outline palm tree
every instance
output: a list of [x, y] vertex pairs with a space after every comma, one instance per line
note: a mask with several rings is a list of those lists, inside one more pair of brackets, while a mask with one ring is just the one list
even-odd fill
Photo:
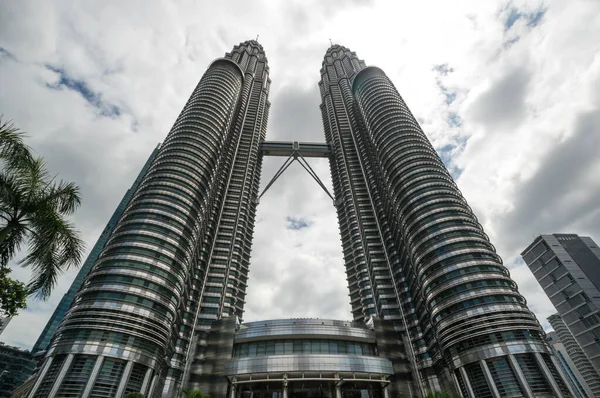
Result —
[[84, 247], [80, 234], [66, 218], [78, 208], [81, 202], [79, 188], [71, 182], [57, 181], [47, 171], [43, 160], [32, 156], [30, 150], [22, 141], [23, 133], [8, 123], [0, 123], [0, 198], [0, 268], [6, 268], [10, 260], [27, 244], [28, 250], [27, 255], [18, 263], [24, 267], [32, 267], [33, 277], [28, 286], [28, 292], [44, 299], [49, 296], [60, 272], [80, 263]]

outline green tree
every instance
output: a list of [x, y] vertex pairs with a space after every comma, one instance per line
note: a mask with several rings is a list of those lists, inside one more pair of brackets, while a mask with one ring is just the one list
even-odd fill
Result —
[[[81, 262], [84, 246], [79, 233], [67, 219], [79, 206], [81, 202], [79, 188], [71, 182], [57, 181], [47, 171], [43, 159], [32, 156], [30, 148], [23, 143], [23, 133], [9, 123], [0, 123], [0, 269], [7, 270], [9, 262], [23, 247], [27, 247], [27, 253], [19, 263], [22, 267], [30, 267], [34, 275], [27, 286], [27, 292], [45, 300], [50, 294], [60, 272]], [[0, 290], [2, 309], [10, 300], [6, 301], [5, 293]], [[13, 315], [24, 305], [11, 310]], [[13, 285], [13, 289], [18, 289], [17, 285]], [[2, 276], [7, 279], [5, 271]]]
[[[434, 392], [429, 392], [425, 398], [462, 398], [462, 396], [458, 394], [448, 392], [432, 391]], [[400, 394], [396, 397], [399, 398], [410, 398], [404, 395]], [[411, 398], [417, 398], [419, 397], [415, 396]]]
[[192, 390], [185, 390], [185, 388], [182, 392], [182, 398], [211, 398], [209, 394], [205, 394], [200, 391], [199, 389], [195, 388]]
[[123, 398], [144, 398], [144, 395], [142, 393], [138, 392], [129, 392], [131, 393], [127, 393]]
[[13, 316], [17, 314], [20, 309], [26, 308], [27, 289], [24, 283], [12, 279], [7, 276], [12, 270], [8, 268], [4, 267], [0, 269], [0, 315], [7, 316]]

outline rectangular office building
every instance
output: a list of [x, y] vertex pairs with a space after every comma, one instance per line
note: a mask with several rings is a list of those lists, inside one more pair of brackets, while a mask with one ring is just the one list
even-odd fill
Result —
[[600, 369], [600, 287], [600, 250], [595, 242], [588, 237], [581, 237], [575, 234], [555, 234], [540, 236], [520, 254], [523, 258], [548, 296], [566, 325], [590, 361], [596, 369]]

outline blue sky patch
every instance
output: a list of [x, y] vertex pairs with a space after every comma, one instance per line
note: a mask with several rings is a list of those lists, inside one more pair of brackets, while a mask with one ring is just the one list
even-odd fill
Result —
[[461, 127], [462, 125], [462, 120], [458, 113], [454, 112], [450, 112], [447, 118], [447, 122], [450, 127]]
[[59, 75], [60, 79], [57, 84], [47, 84], [47, 87], [56, 90], [69, 89], [77, 92], [91, 105], [98, 109], [103, 116], [113, 117], [117, 117], [121, 115], [121, 111], [120, 108], [113, 104], [109, 104], [102, 100], [101, 94], [92, 90], [85, 81], [76, 79], [72, 77], [62, 68], [55, 67], [50, 65], [45, 65], [47, 69], [51, 70]]
[[453, 178], [455, 180], [459, 178], [463, 171], [463, 170], [455, 165], [452, 160], [456, 154], [452, 152], [459, 147], [461, 152], [466, 145], [468, 138], [464, 137], [458, 137], [455, 143], [449, 144], [437, 150], [438, 153], [441, 159]]
[[296, 231], [304, 229], [310, 227], [313, 223], [309, 221], [302, 218], [293, 217], [289, 215], [286, 219], [288, 223], [287, 228], [288, 229]]
[[454, 72], [454, 69], [451, 67], [446, 63], [442, 64], [434, 65], [435, 66], [431, 69], [437, 72], [441, 75], [443, 76], [447, 76], [450, 73]]
[[542, 20], [545, 13], [548, 9], [540, 7], [536, 11], [532, 12], [522, 12], [516, 8], [513, 7], [509, 9], [508, 13], [504, 22], [504, 30], [505, 32], [511, 29], [512, 26], [520, 19], [526, 19], [526, 25], [530, 28], [537, 26]]
[[437, 85], [445, 96], [445, 103], [448, 105], [452, 104], [456, 99], [457, 95], [457, 90], [452, 90], [447, 87], [443, 85], [441, 76], [446, 76], [455, 70], [447, 64], [449, 63], [445, 63], [443, 64], [433, 65], [435, 66], [431, 69], [439, 74], [436, 80]]

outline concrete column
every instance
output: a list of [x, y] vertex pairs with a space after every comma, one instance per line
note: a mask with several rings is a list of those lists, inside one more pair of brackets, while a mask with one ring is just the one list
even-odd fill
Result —
[[341, 386], [343, 383], [343, 381], [339, 375], [336, 372], [335, 377], [337, 379], [335, 382], [335, 398], [342, 398], [341, 387]]
[[566, 380], [564, 375], [562, 371], [560, 370], [560, 366], [557, 362], [556, 356], [554, 355], [550, 355], [551, 360], [555, 367], [563, 382], [569, 390], [569, 391], [573, 397], [577, 396], [576, 392], [574, 391], [571, 385], [568, 380]]
[[[389, 392], [389, 388], [390, 383], [386, 383], [382, 382], [381, 385], [381, 386], [383, 393], [383, 398], [390, 398]], [[385, 380], [385, 377], [382, 377], [382, 380]]]
[[72, 354], [68, 354], [67, 357], [62, 365], [57, 377], [50, 392], [49, 397], [55, 397], [66, 374], [69, 369], [74, 357], [74, 355]]
[[460, 394], [458, 395], [462, 395], [462, 391], [460, 387], [460, 384], [456, 375], [456, 373], [455, 371], [451, 371], [452, 376], [455, 386], [456, 391]]
[[483, 370], [484, 375], [494, 398], [501, 398], [500, 394], [496, 386], [491, 373], [489, 369], [485, 360], [480, 360], [480, 364]]
[[231, 384], [230, 393], [229, 398], [236, 398], [236, 394], [237, 386], [236, 384]]
[[84, 398], [88, 398], [92, 391], [94, 385], [103, 363], [104, 357], [102, 356], [98, 356], [95, 363], [89, 378], [84, 389], [84, 391], [81, 397]]
[[141, 390], [140, 392], [146, 396], [146, 391], [148, 388], [151, 378], [153, 370], [152, 368], [148, 367], [147, 371], [146, 372], [142, 383]]
[[386, 385], [385, 387], [384, 385], [383, 390], [383, 398], [390, 398], [389, 391], [389, 390]]
[[53, 357], [48, 357], [45, 361], [43, 366], [42, 367], [34, 385], [30, 391], [27, 397], [28, 398], [32, 398], [35, 394], [47, 372], [53, 360]]
[[288, 398], [288, 387], [287, 382], [284, 382], [282, 388], [282, 398]]
[[477, 398], [474, 393], [471, 386], [468, 376], [464, 367], [460, 367], [459, 370], [463, 379], [469, 398]]
[[335, 389], [335, 394], [336, 398], [342, 398], [341, 390], [341, 386], [337, 383], [336, 382]]
[[123, 395], [134, 363], [130, 360], [131, 361], [128, 361], [126, 365], [119, 384], [117, 391], [115, 395], [115, 398], [121, 398]]
[[282, 398], [288, 398], [288, 382], [287, 373], [283, 375], [282, 390]]
[[526, 398], [535, 398], [529, 386], [515, 357], [511, 353], [507, 357], [512, 368], [516, 376], [523, 393]]
[[540, 353], [536, 352], [534, 355], [540, 369], [541, 369], [544, 376], [548, 382], [552, 389], [554, 393], [557, 397], [564, 397], [556, 381], [552, 375]]
[[160, 373], [155, 373], [153, 377], [147, 395], [146, 393], [146, 397], [152, 397], [152, 396], [154, 392], [159, 374]]

